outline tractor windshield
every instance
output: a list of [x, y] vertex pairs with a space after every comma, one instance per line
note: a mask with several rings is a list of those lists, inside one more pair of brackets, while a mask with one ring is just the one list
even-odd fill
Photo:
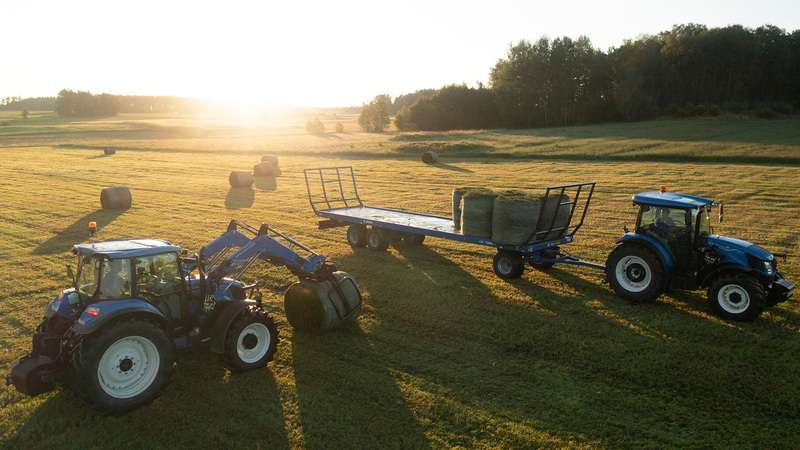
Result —
[[712, 234], [713, 231], [711, 226], [711, 222], [709, 216], [709, 207], [705, 207], [693, 210], [693, 221], [697, 226], [697, 234], [698, 238], [703, 238], [707, 237]]
[[100, 266], [100, 260], [89, 255], [82, 255], [78, 254], [78, 274], [76, 282], [76, 287], [81, 296], [91, 297], [97, 292], [98, 284], [98, 277]]

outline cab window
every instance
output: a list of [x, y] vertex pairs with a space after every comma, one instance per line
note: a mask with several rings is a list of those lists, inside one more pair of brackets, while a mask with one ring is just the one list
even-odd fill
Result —
[[130, 261], [126, 259], [104, 259], [101, 267], [100, 288], [100, 295], [101, 299], [114, 299], [131, 297], [131, 270]]
[[137, 288], [139, 295], [163, 296], [176, 292], [180, 278], [178, 267], [177, 255], [173, 253], [169, 253], [138, 258], [135, 260], [136, 280]]
[[709, 216], [709, 207], [693, 210], [693, 223], [697, 224], [698, 236], [700, 238], [708, 237], [712, 233], [710, 217]]
[[688, 238], [687, 233], [688, 228], [686, 210], [678, 208], [672, 208], [651, 206], [643, 205], [641, 210], [640, 225], [639, 223], [640, 232], [650, 235], [665, 242], [677, 242]]
[[78, 275], [76, 285], [79, 293], [86, 297], [91, 297], [97, 292], [98, 282], [98, 275], [100, 268], [100, 260], [89, 255], [79, 255], [78, 268]]

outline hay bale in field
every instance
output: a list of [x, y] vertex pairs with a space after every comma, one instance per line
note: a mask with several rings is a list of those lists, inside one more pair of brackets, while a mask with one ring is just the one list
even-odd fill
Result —
[[264, 163], [269, 163], [277, 167], [279, 164], [278, 156], [269, 154], [267, 155], [263, 155], [261, 158], [261, 162]]
[[254, 176], [259, 177], [276, 177], [281, 175], [281, 171], [279, 167], [269, 162], [262, 162], [254, 166], [253, 172]]
[[[537, 229], [537, 240], [550, 240], [562, 237], [566, 230], [558, 229], [569, 225], [570, 214], [572, 206], [563, 204], [569, 202], [569, 197], [565, 194], [560, 196], [556, 194], [551, 193], [544, 205], [541, 215], [539, 227]], [[551, 228], [551, 222], [553, 231], [547, 233], [543, 233]], [[553, 218], [557, 208], [559, 208], [554, 221]]]
[[543, 199], [529, 193], [521, 191], [505, 191], [499, 193], [494, 200], [492, 216], [492, 241], [499, 244], [512, 245], [521, 245], [526, 243], [531, 237], [536, 229]]
[[487, 238], [491, 238], [492, 232], [492, 214], [494, 201], [496, 193], [488, 189], [479, 188], [470, 190], [464, 193], [461, 204], [461, 226], [462, 234]]
[[108, 156], [113, 155], [116, 153], [116, 149], [112, 147], [105, 147], [104, 150], [104, 155]]
[[101, 192], [100, 200], [103, 209], [107, 210], [118, 209], [129, 209], [132, 204], [132, 196], [128, 187], [110, 187], [108, 188], [104, 188]]
[[253, 176], [250, 172], [242, 171], [232, 171], [229, 176], [229, 182], [231, 186], [235, 188], [240, 187], [250, 187], [253, 183]]
[[421, 158], [424, 163], [429, 164], [433, 164], [437, 162], [438, 162], [439, 158], [437, 153], [431, 150], [427, 150], [422, 154]]

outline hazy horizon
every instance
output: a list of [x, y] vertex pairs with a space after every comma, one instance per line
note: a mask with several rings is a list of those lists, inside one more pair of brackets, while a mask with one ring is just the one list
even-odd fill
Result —
[[309, 2], [273, 5], [244, 2], [227, 2], [224, 8], [201, 2], [162, 3], [146, 0], [126, 8], [95, 0], [65, 3], [49, 0], [38, 0], [18, 4], [0, 3], [0, 17], [5, 18], [0, 37], [5, 42], [12, 42], [0, 64], [0, 96], [55, 96], [61, 88], [126, 95], [167, 95], [272, 107], [342, 107], [359, 105], [380, 93], [399, 94], [455, 83], [487, 83], [490, 67], [505, 54], [509, 45], [521, 39], [534, 40], [541, 36], [588, 36], [596, 47], [606, 49], [641, 35], [666, 30], [679, 23], [697, 22], [711, 27], [738, 24], [754, 27], [769, 23], [790, 31], [800, 28], [800, 2], [778, 0], [758, 2], [693, 2], [682, 0], [645, 5], [632, 1], [576, 2], [566, 11], [557, 4], [515, 4], [509, 1], [481, 2], [393, 2], [387, 5], [355, 2]]

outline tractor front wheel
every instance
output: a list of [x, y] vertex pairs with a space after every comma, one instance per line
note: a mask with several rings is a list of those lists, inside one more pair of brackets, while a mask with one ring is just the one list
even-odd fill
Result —
[[174, 351], [173, 344], [163, 329], [155, 323], [145, 320], [132, 318], [109, 324], [94, 334], [87, 337], [73, 353], [71, 380], [75, 392], [91, 405], [101, 410], [113, 413], [120, 413], [133, 409], [154, 399], [168, 381], [174, 361]]
[[278, 331], [273, 319], [260, 309], [255, 308], [246, 310], [236, 318], [229, 328], [226, 335], [223, 357], [226, 365], [233, 371], [243, 371], [263, 367], [272, 360], [277, 347], [278, 337]]
[[752, 321], [759, 316], [765, 304], [766, 294], [761, 284], [754, 277], [744, 274], [722, 275], [712, 283], [708, 291], [708, 299], [711, 309], [724, 318], [740, 321]]
[[606, 274], [609, 283], [617, 295], [624, 299], [635, 302], [653, 301], [660, 296], [663, 290], [665, 276], [663, 267], [658, 257], [648, 249], [638, 245], [623, 245], [615, 248], [608, 257], [606, 264]]

